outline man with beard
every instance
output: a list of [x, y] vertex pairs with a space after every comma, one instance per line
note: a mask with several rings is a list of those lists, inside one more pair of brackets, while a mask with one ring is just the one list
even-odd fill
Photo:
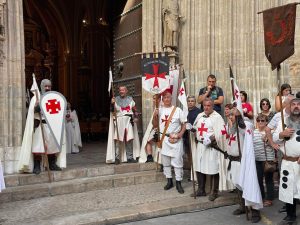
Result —
[[117, 165], [121, 162], [136, 163], [136, 158], [139, 157], [140, 146], [136, 122], [137, 124], [138, 118], [137, 120], [138, 112], [137, 114], [135, 103], [132, 97], [127, 95], [128, 91], [126, 86], [119, 86], [119, 96], [112, 98], [111, 102], [113, 106], [116, 113], [115, 115], [114, 122], [111, 117], [109, 129], [109, 135], [107, 149], [106, 162], [109, 163], [115, 162]]
[[286, 203], [286, 210], [287, 216], [278, 224], [283, 225], [289, 225], [296, 224], [296, 199], [300, 199], [300, 172], [299, 168], [300, 160], [300, 98], [296, 98], [290, 101], [290, 115], [285, 118], [284, 123], [284, 129], [282, 128], [282, 124], [279, 122], [276, 130], [273, 135], [273, 141], [280, 144], [280, 149], [283, 153], [283, 157], [281, 165], [281, 171], [280, 173], [281, 181], [279, 189], [279, 199]]
[[[43, 154], [48, 154], [49, 169], [53, 171], [60, 171], [61, 169], [66, 167], [66, 152], [65, 137], [64, 139], [61, 151], [60, 151], [55, 142], [55, 140], [51, 133], [47, 123], [43, 115], [40, 116], [41, 110], [39, 105], [39, 101], [44, 94], [52, 89], [52, 85], [50, 80], [46, 79], [41, 81], [41, 96], [37, 97], [38, 93], [37, 87], [32, 87], [31, 91], [35, 93], [35, 95], [31, 100], [29, 108], [27, 117], [25, 130], [23, 138], [18, 167], [19, 172], [32, 172], [38, 175], [41, 171], [41, 163]], [[43, 141], [43, 136], [44, 134], [45, 147]], [[33, 160], [33, 172], [31, 166]], [[42, 130], [41, 126], [43, 126], [43, 135]], [[40, 117], [42, 119], [40, 122]]]

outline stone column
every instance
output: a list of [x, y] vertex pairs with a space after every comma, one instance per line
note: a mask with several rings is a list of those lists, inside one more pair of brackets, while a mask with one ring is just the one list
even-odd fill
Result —
[[0, 158], [6, 174], [10, 174], [16, 172], [17, 161], [22, 139], [25, 115], [25, 73], [24, 38], [23, 15], [23, 11], [22, 0], [7, 1], [1, 0], [0, 3], [5, 5], [3, 6], [4, 13], [4, 35], [0, 42], [0, 83], [1, 81], [0, 90]]

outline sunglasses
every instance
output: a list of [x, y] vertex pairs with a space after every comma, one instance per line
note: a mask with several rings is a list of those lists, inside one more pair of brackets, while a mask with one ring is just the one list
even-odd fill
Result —
[[269, 107], [269, 104], [267, 103], [262, 103], [262, 105], [268, 105]]
[[256, 120], [258, 122], [266, 122], [266, 120], [258, 120], [260, 119]]

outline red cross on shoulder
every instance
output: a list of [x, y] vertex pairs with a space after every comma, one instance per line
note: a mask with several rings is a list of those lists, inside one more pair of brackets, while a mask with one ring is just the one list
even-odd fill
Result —
[[46, 108], [47, 112], [49, 112], [51, 114], [55, 114], [59, 113], [59, 112], [61, 109], [60, 102], [56, 99], [49, 99], [46, 103]]
[[226, 136], [225, 137], [227, 140], [230, 136], [227, 131], [226, 128], [225, 124], [224, 126], [224, 130], [221, 130], [221, 134]]
[[231, 146], [231, 143], [234, 141], [236, 141], [236, 136], [235, 136], [232, 134], [229, 139], [229, 141], [228, 145]]

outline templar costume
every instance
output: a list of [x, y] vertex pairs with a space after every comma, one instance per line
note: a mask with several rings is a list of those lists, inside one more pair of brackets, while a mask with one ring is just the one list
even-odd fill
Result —
[[[184, 151], [183, 146], [183, 141], [181, 137], [178, 141], [172, 144], [168, 136], [173, 133], [176, 134], [180, 132], [182, 128], [182, 124], [186, 123], [187, 119], [183, 112], [180, 108], [174, 106], [168, 107], [163, 106], [159, 110], [159, 120], [160, 132], [163, 133], [168, 122], [169, 119], [170, 121], [165, 133], [167, 135], [162, 139], [162, 134], [160, 138], [162, 141], [161, 159], [164, 169], [164, 174], [168, 180], [168, 184], [165, 187], [165, 191], [173, 187], [171, 168], [172, 166], [174, 167], [176, 182], [176, 187], [179, 193], [183, 193], [184, 192], [181, 186], [181, 181], [183, 178], [183, 155]], [[173, 115], [172, 115], [173, 109], [174, 111]]]
[[[37, 174], [40, 173], [40, 169], [41, 155], [45, 154], [45, 150], [42, 135], [42, 131], [41, 126], [43, 126], [45, 142], [46, 144], [50, 170], [61, 170], [61, 168], [66, 168], [66, 144], [65, 131], [64, 134], [61, 151], [58, 148], [47, 124], [42, 114], [42, 121], [40, 121], [39, 113], [41, 112], [39, 105], [36, 105], [37, 98], [36, 94], [38, 95], [38, 99], [41, 99], [39, 92], [35, 93], [34, 91], [38, 89], [36, 84], [33, 84], [31, 90], [34, 94], [30, 102], [26, 123], [22, 144], [20, 154], [18, 165], [18, 170], [21, 172], [33, 172]], [[43, 95], [45, 92], [45, 85], [51, 85], [51, 80], [44, 79], [41, 83], [41, 94]], [[34, 169], [32, 165], [34, 161]]]
[[[140, 146], [138, 133], [137, 126], [133, 121], [134, 112], [133, 111], [135, 104], [134, 100], [130, 96], [126, 96], [123, 98], [118, 95], [115, 99], [115, 108], [116, 112], [117, 120], [114, 120], [113, 116], [110, 117], [110, 122], [108, 140], [106, 159], [106, 163], [114, 163], [116, 158], [124, 162], [128, 161], [132, 161], [139, 157]], [[118, 146], [117, 141], [119, 136], [120, 145], [124, 146]], [[118, 130], [118, 133], [116, 129], [115, 129], [117, 124]], [[127, 151], [119, 151], [122, 149]]]
[[[273, 135], [274, 142], [280, 143], [280, 149], [283, 153], [283, 157], [281, 165], [280, 179], [279, 194], [279, 199], [286, 203], [287, 218], [283, 219], [287, 222], [281, 224], [292, 224], [296, 219], [296, 199], [300, 199], [300, 166], [297, 162], [300, 156], [300, 121], [293, 121], [291, 116], [286, 117], [284, 122], [286, 127], [295, 129], [295, 131], [291, 137], [286, 139], [287, 140], [280, 139], [279, 134], [283, 131], [281, 121], [279, 121], [278, 125]], [[300, 101], [300, 99], [296, 99], [294, 100]]]
[[66, 118], [66, 131], [67, 149], [67, 153], [79, 153], [79, 147], [82, 147], [81, 135], [80, 130], [77, 114], [75, 110], [68, 109], [67, 111]]
[[217, 151], [211, 143], [212, 139], [216, 143], [219, 148], [219, 150], [224, 151], [225, 136], [224, 134], [225, 128], [225, 124], [223, 118], [214, 110], [210, 115], [206, 115], [204, 111], [197, 116], [193, 126], [196, 131], [196, 137], [197, 149], [193, 153], [193, 161], [194, 169], [196, 172], [198, 183], [198, 189], [196, 195], [199, 196], [206, 196], [205, 188], [206, 180], [206, 175], [211, 175], [213, 184], [212, 188], [212, 192], [210, 196], [210, 200], [214, 201], [216, 197], [217, 198], [219, 190], [227, 190], [226, 177], [225, 170], [226, 164], [223, 153], [222, 155], [220, 151]]

